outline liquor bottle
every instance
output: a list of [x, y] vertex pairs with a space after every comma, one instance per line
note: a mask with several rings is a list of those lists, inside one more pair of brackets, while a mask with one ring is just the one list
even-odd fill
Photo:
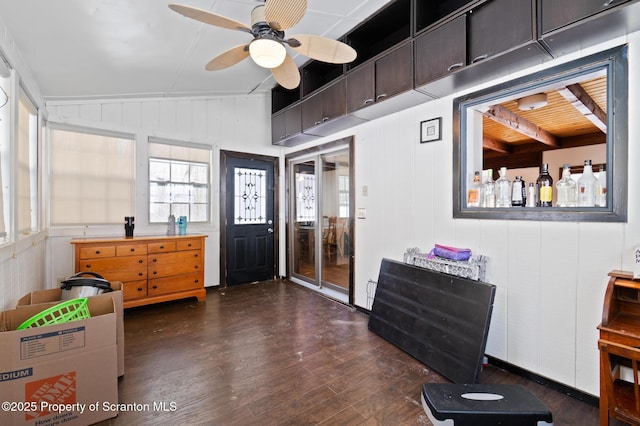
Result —
[[601, 164], [599, 173], [598, 174], [598, 178], [596, 186], [596, 206], [601, 207], [606, 207], [606, 198], [607, 193], [606, 176], [606, 164]]
[[499, 179], [495, 182], [496, 198], [496, 207], [511, 207], [511, 183], [507, 177], [507, 167], [501, 167], [499, 173]]
[[484, 203], [484, 207], [491, 208], [496, 207], [496, 203], [495, 184], [493, 180], [493, 169], [488, 169], [484, 171], [486, 180], [483, 185]]
[[557, 198], [556, 207], [577, 207], [577, 201], [576, 182], [571, 178], [570, 165], [565, 163], [563, 167], [562, 178], [556, 183], [557, 193]]
[[480, 175], [480, 171], [475, 171], [472, 183], [468, 191], [467, 202], [467, 207], [480, 207], [480, 203], [481, 189], [482, 188]]
[[516, 176], [512, 186], [511, 205], [515, 207], [521, 207], [526, 205], [527, 192], [524, 180], [522, 180], [522, 176]]
[[584, 167], [582, 176], [578, 179], [577, 190], [578, 192], [577, 199], [579, 207], [595, 207], [595, 191], [597, 179], [593, 173], [591, 160], [584, 160]]
[[548, 172], [548, 164], [544, 163], [541, 168], [541, 172], [536, 182], [538, 199], [537, 204], [538, 207], [552, 207], [553, 189], [553, 180]]

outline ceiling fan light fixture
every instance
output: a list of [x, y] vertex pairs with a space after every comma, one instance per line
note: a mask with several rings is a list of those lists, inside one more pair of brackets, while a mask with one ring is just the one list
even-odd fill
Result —
[[286, 49], [284, 45], [278, 41], [268, 38], [255, 38], [249, 45], [249, 51], [251, 57], [257, 65], [266, 68], [275, 68], [281, 65], [285, 59], [286, 55]]
[[539, 93], [531, 95], [518, 99], [518, 108], [525, 111], [532, 110], [544, 107], [548, 104], [548, 99], [546, 93]]

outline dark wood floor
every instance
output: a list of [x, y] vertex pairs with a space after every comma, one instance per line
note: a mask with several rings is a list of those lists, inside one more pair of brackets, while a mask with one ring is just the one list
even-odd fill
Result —
[[[119, 403], [151, 404], [165, 401], [168, 411], [124, 412], [100, 425], [313, 425], [430, 425], [420, 403], [421, 385], [426, 382], [448, 382], [444, 378], [367, 329], [368, 316], [288, 281], [271, 281], [263, 283], [209, 290], [206, 302], [199, 303], [193, 299], [127, 310], [125, 314], [125, 374], [119, 381]], [[553, 414], [555, 425], [598, 425], [597, 408], [493, 366], [486, 366], [480, 376], [480, 383], [523, 383], [547, 405]]]

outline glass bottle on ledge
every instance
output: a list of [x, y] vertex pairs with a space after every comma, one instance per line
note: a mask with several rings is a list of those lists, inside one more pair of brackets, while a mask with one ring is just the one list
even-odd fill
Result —
[[577, 202], [579, 207], [595, 207], [595, 191], [597, 179], [593, 173], [591, 160], [585, 160], [582, 176], [579, 178], [577, 186]]
[[511, 207], [511, 183], [507, 177], [507, 167], [501, 167], [499, 173], [499, 177], [495, 184], [496, 192], [496, 207], [504, 208], [505, 207]]
[[571, 179], [570, 164], [564, 164], [563, 168], [562, 177], [556, 184], [557, 192], [557, 198], [556, 207], [577, 207], [577, 187], [575, 181]]
[[536, 182], [537, 188], [538, 198], [537, 207], [552, 207], [553, 189], [553, 180], [548, 172], [548, 164], [544, 163], [541, 168], [541, 172]]
[[486, 180], [483, 186], [484, 200], [483, 207], [492, 208], [496, 207], [496, 201], [495, 184], [493, 180], [493, 169], [488, 169], [484, 171]]
[[595, 202], [596, 206], [601, 207], [606, 207], [607, 190], [606, 179], [606, 164], [601, 164], [598, 175], [596, 187], [596, 193]]
[[475, 171], [472, 183], [468, 191], [467, 202], [467, 207], [480, 207], [481, 188], [482, 188], [480, 175], [480, 171]]
[[516, 207], [522, 207], [526, 205], [527, 194], [527, 190], [525, 182], [522, 178], [522, 176], [516, 176], [514, 181], [512, 184], [511, 206]]

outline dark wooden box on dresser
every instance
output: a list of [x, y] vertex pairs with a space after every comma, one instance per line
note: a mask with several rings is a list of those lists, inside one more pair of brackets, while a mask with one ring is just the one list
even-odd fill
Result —
[[84, 272], [88, 271], [100, 274], [109, 281], [121, 281], [123, 285], [124, 308], [132, 307], [192, 297], [197, 297], [198, 301], [204, 301], [206, 296], [204, 285], [204, 235], [181, 235], [179, 236], [153, 236], [126, 238], [122, 237], [106, 238], [90, 238], [74, 239], [70, 242], [75, 246], [75, 258], [74, 267], [76, 272]]

